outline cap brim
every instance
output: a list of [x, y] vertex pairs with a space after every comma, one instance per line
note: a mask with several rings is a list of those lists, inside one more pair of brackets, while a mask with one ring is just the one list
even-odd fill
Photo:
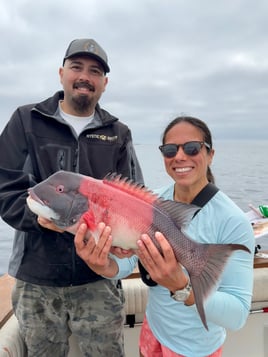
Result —
[[84, 52], [78, 52], [73, 54], [72, 54], [68, 56], [64, 57], [63, 63], [64, 65], [65, 60], [74, 57], [79, 57], [77, 56], [85, 57], [89, 57], [94, 59], [100, 63], [104, 69], [105, 73], [111, 72], [110, 71], [110, 69], [106, 62], [100, 57], [92, 53]]

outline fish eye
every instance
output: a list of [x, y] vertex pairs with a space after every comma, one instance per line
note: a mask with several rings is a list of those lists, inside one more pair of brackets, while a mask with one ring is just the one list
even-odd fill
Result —
[[64, 192], [64, 186], [63, 185], [59, 185], [56, 187], [56, 191], [60, 193]]

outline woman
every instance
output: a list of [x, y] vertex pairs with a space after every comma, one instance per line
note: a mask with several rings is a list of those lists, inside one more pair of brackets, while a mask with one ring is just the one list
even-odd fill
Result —
[[[236, 330], [242, 327], [246, 321], [250, 307], [253, 283], [253, 269], [254, 239], [252, 227], [242, 211], [222, 192], [218, 191], [193, 218], [185, 231], [187, 235], [197, 242], [214, 244], [219, 243], [225, 244], [234, 243], [245, 245], [251, 252], [239, 251], [234, 252], [227, 263], [216, 290], [207, 299], [204, 306], [208, 326], [208, 330], [204, 328], [196, 308], [194, 295], [189, 282], [187, 271], [176, 261], [173, 251], [165, 238], [161, 233], [157, 232], [155, 236], [161, 246], [163, 254], [160, 254], [148, 235], [142, 234], [138, 244], [139, 248], [136, 253], [145, 269], [156, 284], [151, 286], [143, 325], [140, 337], [140, 352], [143, 357], [161, 356], [166, 357], [176, 356], [199, 357], [209, 356], [218, 357], [222, 355], [222, 348], [226, 335], [226, 329]], [[170, 177], [174, 180], [174, 184], [156, 191], [164, 199], [179, 201], [185, 203], [191, 203], [196, 197], [213, 179], [210, 167], [214, 155], [211, 134], [206, 124], [197, 118], [187, 117], [178, 117], [169, 124], [164, 132], [160, 149], [164, 157], [165, 168]], [[100, 241], [96, 246], [92, 239], [86, 247], [82, 242], [86, 228], [82, 225], [76, 236], [76, 246], [78, 254], [90, 265], [91, 269], [96, 269], [98, 273], [111, 278], [122, 278], [127, 272], [127, 265], [133, 264], [133, 260], [108, 258], [108, 253], [112, 242], [111, 229], [101, 224], [100, 229], [102, 233]], [[123, 257], [124, 251], [117, 249], [112, 251], [119, 257]], [[130, 252], [125, 255], [130, 256]]]

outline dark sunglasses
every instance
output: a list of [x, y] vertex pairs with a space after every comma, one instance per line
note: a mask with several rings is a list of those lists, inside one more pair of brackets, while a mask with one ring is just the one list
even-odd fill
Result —
[[162, 153], [164, 157], [169, 158], [175, 157], [180, 147], [182, 147], [183, 150], [186, 155], [193, 156], [197, 155], [201, 150], [203, 146], [203, 145], [210, 150], [211, 148], [209, 144], [205, 142], [199, 141], [190, 141], [183, 144], [166, 144], [159, 146], [159, 148]]

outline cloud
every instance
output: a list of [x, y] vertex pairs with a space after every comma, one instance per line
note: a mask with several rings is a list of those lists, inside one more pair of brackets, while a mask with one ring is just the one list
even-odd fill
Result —
[[137, 0], [133, 1], [101, 0], [51, 1], [39, 2], [32, 0], [2, 0], [0, 6], [1, 53], [0, 82], [1, 110], [0, 129], [2, 129], [17, 106], [28, 103], [43, 100], [61, 88], [58, 76], [58, 69], [61, 65], [64, 53], [70, 41], [75, 38], [90, 37], [98, 41], [108, 54], [111, 70], [108, 87], [101, 100], [101, 105], [130, 126], [136, 142], [159, 141], [165, 125], [176, 116], [182, 113], [197, 116], [208, 123], [215, 138], [224, 139], [240, 138], [253, 139], [266, 139], [268, 128], [267, 114], [268, 82], [267, 16], [268, 4], [263, 0], [256, 2], [248, 0], [208, 0], [196, 1], [170, 0], [165, 2], [158, 0]]

